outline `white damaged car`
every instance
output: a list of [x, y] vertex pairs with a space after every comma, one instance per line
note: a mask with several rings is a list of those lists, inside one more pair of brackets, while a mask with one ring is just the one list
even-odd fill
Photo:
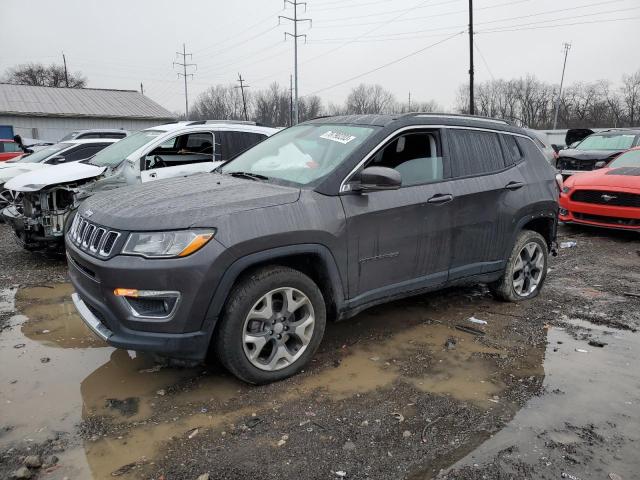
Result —
[[94, 193], [159, 179], [184, 176], [211, 171], [225, 161], [248, 149], [279, 130], [260, 126], [250, 122], [212, 121], [196, 121], [165, 124], [135, 133], [104, 149], [88, 160], [58, 165], [22, 174], [5, 183], [5, 190], [21, 200], [11, 204], [2, 210], [2, 217], [13, 229], [20, 244], [28, 250], [47, 248], [58, 249], [62, 246], [65, 222], [71, 211], [75, 210], [81, 201]]

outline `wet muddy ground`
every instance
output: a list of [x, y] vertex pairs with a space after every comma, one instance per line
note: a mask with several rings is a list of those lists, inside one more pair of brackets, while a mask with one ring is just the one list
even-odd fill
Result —
[[[640, 284], [640, 237], [621, 233], [561, 228], [561, 240], [577, 240], [577, 247], [562, 250], [552, 261], [545, 289], [537, 299], [521, 304], [496, 303], [482, 286], [457, 288], [373, 308], [346, 322], [330, 325], [320, 351], [306, 372], [281, 383], [260, 387], [245, 386], [214, 364], [185, 370], [163, 367], [144, 354], [111, 349], [83, 326], [73, 308], [62, 259], [24, 253], [13, 243], [4, 224], [0, 227], [0, 478], [10, 478], [28, 455], [39, 454], [47, 465], [29, 470], [34, 477], [50, 479], [195, 479], [208, 472], [211, 479], [273, 478], [470, 479], [530, 478], [627, 479], [640, 478], [640, 310]], [[468, 322], [471, 316], [487, 321], [487, 326]], [[459, 326], [476, 328], [479, 332], [460, 331]]]

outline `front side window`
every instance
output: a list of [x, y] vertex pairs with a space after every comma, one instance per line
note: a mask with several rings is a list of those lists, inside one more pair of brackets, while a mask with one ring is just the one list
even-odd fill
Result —
[[148, 153], [143, 160], [142, 167], [145, 170], [157, 169], [194, 163], [212, 162], [214, 155], [214, 146], [215, 142], [214, 135], [210, 132], [195, 132], [179, 135], [168, 139]]
[[70, 162], [75, 161], [83, 160], [91, 157], [104, 148], [110, 144], [94, 144], [90, 145], [82, 145], [75, 149], [72, 149], [64, 153], [65, 160]]
[[400, 173], [402, 181], [402, 186], [409, 186], [429, 183], [443, 179], [443, 161], [438, 132], [418, 132], [404, 134], [396, 138], [375, 154], [366, 167], [374, 166], [392, 168]]
[[247, 173], [285, 181], [301, 185], [306, 185], [319, 180], [330, 173], [348, 157], [353, 151], [370, 137], [379, 127], [371, 126], [328, 124], [304, 124], [289, 128], [267, 139], [243, 153], [220, 168], [220, 173]]
[[94, 156], [90, 163], [93, 165], [107, 167], [113, 167], [118, 165], [128, 157], [132, 153], [148, 143], [151, 142], [164, 132], [156, 130], [145, 130], [132, 135], [123, 139], [104, 149]]
[[640, 167], [640, 150], [633, 150], [623, 154], [619, 156], [608, 165], [609, 168], [634, 167]]
[[633, 146], [636, 136], [632, 134], [620, 133], [611, 133], [609, 134], [597, 134], [591, 135], [586, 138], [575, 147], [579, 150], [625, 150]]
[[476, 175], [481, 175], [499, 171], [505, 168], [502, 152], [497, 133], [472, 130], [452, 129], [449, 132], [450, 142], [450, 148], [452, 160], [452, 177], [462, 177]]

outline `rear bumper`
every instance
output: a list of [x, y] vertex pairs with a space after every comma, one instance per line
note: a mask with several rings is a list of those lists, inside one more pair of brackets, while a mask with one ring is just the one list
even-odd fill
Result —
[[560, 208], [559, 221], [566, 223], [581, 224], [605, 228], [609, 228], [623, 230], [640, 231], [640, 208], [632, 207], [625, 207], [588, 203], [578, 202], [572, 201], [568, 195], [562, 194], [559, 200]]

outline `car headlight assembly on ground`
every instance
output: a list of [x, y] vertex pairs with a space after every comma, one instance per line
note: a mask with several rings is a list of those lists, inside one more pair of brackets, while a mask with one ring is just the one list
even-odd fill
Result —
[[184, 257], [196, 252], [212, 239], [215, 233], [215, 229], [199, 229], [195, 230], [188, 230], [157, 232], [134, 232], [130, 234], [124, 247], [122, 253], [126, 255], [136, 255], [148, 258], [163, 258]]

